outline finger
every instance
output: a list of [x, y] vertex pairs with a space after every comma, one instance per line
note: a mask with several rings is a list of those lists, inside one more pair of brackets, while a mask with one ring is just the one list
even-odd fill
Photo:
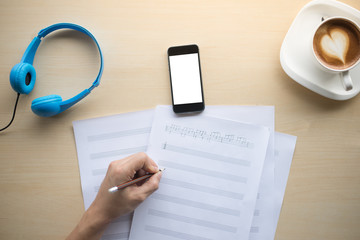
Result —
[[141, 169], [137, 172], [136, 171], [135, 177], [138, 178], [136, 177], [141, 177], [147, 174], [147, 172], [145, 170]]
[[140, 186], [139, 187], [138, 185], [136, 190], [139, 194], [143, 194], [147, 197], [151, 194], [158, 189], [160, 180], [163, 172], [159, 171], [152, 176], [145, 182]]
[[158, 170], [157, 164], [145, 153], [136, 153], [138, 154], [131, 155], [128, 159], [125, 164], [128, 169], [131, 169], [135, 171], [140, 171], [138, 170], [142, 169], [147, 172], [152, 173], [156, 173]]

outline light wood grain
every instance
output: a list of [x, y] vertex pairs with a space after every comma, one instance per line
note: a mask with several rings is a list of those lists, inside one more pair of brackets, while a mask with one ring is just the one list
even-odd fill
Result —
[[[90, 85], [96, 76], [99, 64], [97, 51], [90, 39], [80, 34], [67, 31], [54, 34], [46, 38], [40, 46], [34, 62], [38, 77], [35, 89], [27, 96], [21, 95], [15, 122], [11, 127], [0, 135], [0, 239], [63, 239], [75, 225], [84, 211], [72, 122], [77, 120], [153, 108], [159, 104], [171, 104], [166, 54], [167, 48], [173, 45], [196, 43], [200, 48], [206, 105], [274, 105], [276, 109], [276, 130], [299, 136], [275, 239], [360, 239], [360, 96], [344, 102], [326, 99], [297, 84], [286, 75], [280, 66], [279, 55], [281, 44], [296, 14], [308, 1], [304, 0], [208, 1], [119, 1], [83, 1], [33, 1], [1, 0], [0, 5], [0, 118], [1, 126], [9, 121], [16, 95], [11, 89], [8, 78], [11, 67], [18, 62], [29, 43], [40, 29], [57, 22], [72, 22], [84, 26], [96, 36], [103, 50], [105, 66], [101, 85], [80, 103], [57, 117], [43, 119], [34, 115], [29, 108], [33, 98], [49, 94], [59, 94], [66, 100]], [[360, 10], [360, 2], [356, 0], [342, 1]]]

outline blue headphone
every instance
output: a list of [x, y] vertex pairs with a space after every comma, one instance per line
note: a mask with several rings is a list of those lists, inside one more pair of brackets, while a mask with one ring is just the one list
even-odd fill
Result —
[[35, 85], [36, 75], [35, 69], [33, 66], [34, 57], [42, 38], [55, 31], [61, 29], [72, 29], [84, 33], [90, 37], [97, 45], [101, 60], [99, 73], [90, 88], [86, 89], [70, 99], [63, 101], [60, 95], [50, 95], [34, 99], [31, 106], [32, 111], [39, 116], [46, 117], [53, 116], [62, 112], [69, 108], [87, 96], [93, 89], [99, 85], [101, 76], [103, 71], [103, 56], [99, 45], [94, 36], [87, 30], [79, 25], [68, 23], [57, 23], [41, 30], [36, 37], [35, 37], [27, 48], [20, 62], [13, 67], [10, 73], [10, 83], [13, 89], [19, 94], [27, 94], [31, 92]]

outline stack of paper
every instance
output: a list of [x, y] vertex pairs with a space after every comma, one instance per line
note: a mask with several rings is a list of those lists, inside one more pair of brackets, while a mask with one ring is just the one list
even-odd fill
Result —
[[135, 214], [121, 217], [112, 223], [106, 231], [102, 239], [128, 239], [133, 240], [146, 239], [273, 239], [280, 212], [288, 175], [297, 137], [274, 132], [274, 108], [266, 106], [247, 107], [241, 106], [208, 106], [202, 114], [180, 116], [173, 113], [170, 106], [159, 106], [155, 109], [94, 119], [84, 120], [74, 122], [74, 127], [85, 208], [87, 209], [95, 197], [110, 162], [143, 150], [162, 167], [166, 168], [157, 191], [135, 210]]

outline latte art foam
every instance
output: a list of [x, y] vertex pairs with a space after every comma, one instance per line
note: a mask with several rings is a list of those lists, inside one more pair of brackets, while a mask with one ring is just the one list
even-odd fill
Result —
[[333, 29], [327, 34], [322, 36], [319, 46], [324, 54], [325, 57], [330, 58], [337, 59], [341, 61], [344, 65], [346, 63], [345, 61], [349, 48], [349, 38], [347, 32], [341, 29]]
[[360, 56], [360, 31], [351, 23], [345, 20], [341, 19], [332, 19], [320, 26], [314, 36], [313, 45], [314, 51], [317, 57], [324, 65], [329, 67], [333, 69], [339, 69], [339, 70], [348, 68], [355, 64], [359, 60]]

